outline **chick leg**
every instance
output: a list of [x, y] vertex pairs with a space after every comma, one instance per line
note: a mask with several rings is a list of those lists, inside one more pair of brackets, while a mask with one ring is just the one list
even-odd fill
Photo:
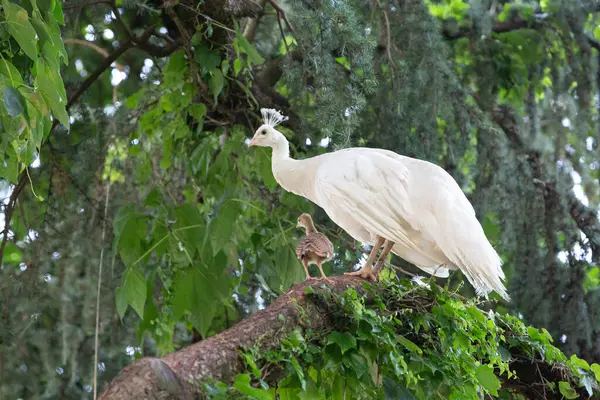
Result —
[[312, 279], [312, 278], [309, 273], [308, 268], [308, 260], [306, 258], [302, 258], [302, 262], [305, 270], [306, 276], [306, 280], [308, 280]]
[[317, 265], [321, 273], [322, 277], [318, 279], [320, 279], [324, 280], [328, 282], [331, 282], [331, 279], [327, 278], [325, 274], [324, 273], [322, 266], [322, 262], [318, 262]]
[[385, 242], [383, 249], [380, 255], [376, 265], [373, 271], [373, 276], [374, 274], [376, 280], [377, 278], [378, 280], [380, 271], [382, 268], [384, 263], [387, 256], [395, 244], [395, 243], [391, 241], [386, 239]]
[[360, 277], [367, 280], [371, 279], [374, 280], [372, 269], [372, 265], [376, 258], [378, 252], [384, 242], [384, 238], [378, 236], [376, 242], [373, 247], [371, 252], [366, 262], [360, 270], [353, 272], [346, 272], [345, 275], [359, 276]]

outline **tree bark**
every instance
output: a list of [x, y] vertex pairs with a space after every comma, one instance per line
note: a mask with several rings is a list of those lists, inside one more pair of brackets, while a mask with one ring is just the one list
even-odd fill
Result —
[[[286, 338], [293, 329], [299, 327], [317, 332], [334, 328], [334, 322], [328, 312], [327, 305], [316, 300], [320, 297], [305, 295], [305, 288], [310, 285], [315, 292], [319, 291], [323, 281], [313, 280], [298, 283], [269, 306], [221, 333], [161, 358], [146, 357], [136, 361], [122, 370], [120, 374], [108, 385], [100, 396], [100, 400], [117, 399], [193, 399], [202, 398], [200, 388], [193, 384], [209, 377], [231, 384], [234, 376], [244, 370], [239, 351], [243, 348], [258, 345], [260, 351], [279, 348], [281, 339]], [[518, 349], [510, 349], [513, 360], [510, 365], [511, 370], [517, 371], [519, 378], [507, 379], [505, 375], [500, 377], [504, 386], [518, 392], [531, 399], [561, 399], [562, 395], [545, 390], [545, 383], [567, 380], [568, 369], [546, 363], [540, 354], [533, 358], [524, 354]], [[351, 287], [366, 295], [362, 286], [363, 280], [352, 276], [336, 276], [328, 286], [333, 293], [340, 293]], [[581, 400], [589, 397], [583, 388], [577, 388]]]

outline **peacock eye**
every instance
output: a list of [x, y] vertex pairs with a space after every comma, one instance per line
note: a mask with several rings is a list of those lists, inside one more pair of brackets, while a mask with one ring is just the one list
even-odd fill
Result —
[[261, 133], [262, 135], [266, 135], [267, 131], [265, 130], [264, 129]]

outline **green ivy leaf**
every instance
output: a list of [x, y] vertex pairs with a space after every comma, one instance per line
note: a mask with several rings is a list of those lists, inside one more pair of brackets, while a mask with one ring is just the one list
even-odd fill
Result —
[[7, 0], [2, 0], [3, 9], [4, 9], [6, 22], [8, 26], [8, 31], [15, 39], [23, 51], [33, 60], [37, 59], [38, 52], [37, 47], [36, 32], [31, 23], [27, 11], [16, 4]]
[[243, 66], [243, 61], [239, 58], [234, 61], [234, 71], [236, 78], [241, 70], [242, 70]]
[[329, 335], [327, 344], [336, 344], [340, 347], [342, 354], [351, 349], [356, 348], [357, 343], [355, 337], [351, 334], [347, 332], [342, 333], [335, 331]]
[[[8, 84], [16, 87], [20, 85], [25, 84], [19, 72], [13, 64], [6, 59], [0, 58], [0, 74], [6, 79]], [[0, 81], [0, 86], [4, 83]]]
[[214, 256], [232, 239], [235, 222], [240, 214], [241, 210], [240, 204], [238, 202], [231, 200], [227, 200], [219, 207], [217, 218], [212, 220], [210, 224], [211, 236], [211, 242]]
[[369, 368], [368, 362], [365, 357], [361, 354], [356, 353], [352, 353], [344, 357], [343, 362], [345, 366], [349, 368], [356, 373], [357, 378], [360, 379], [364, 374], [368, 372]]
[[142, 273], [135, 267], [129, 267], [125, 272], [122, 279], [122, 285], [117, 290], [116, 298], [117, 310], [121, 319], [123, 319], [127, 305], [130, 305], [143, 320], [144, 314], [144, 308], [146, 300], [146, 280]]
[[24, 99], [22, 95], [15, 87], [7, 86], [4, 91], [4, 104], [6, 109], [8, 113], [11, 117], [16, 117], [20, 115], [24, 112]]
[[395, 381], [389, 378], [385, 377], [383, 379], [383, 385], [385, 400], [395, 400], [399, 399], [406, 400], [417, 400], [417, 398], [407, 389], [399, 384]]
[[216, 69], [211, 70], [211, 76], [208, 83], [209, 89], [214, 97], [214, 101], [217, 102], [217, 99], [222, 90], [224, 86], [225, 80], [223, 75], [220, 69], [214, 68]]
[[559, 390], [562, 395], [567, 399], [575, 399], [579, 397], [579, 396], [576, 391], [572, 388], [569, 382], [564, 381], [560, 381], [559, 384]]
[[268, 390], [255, 388], [251, 386], [251, 378], [249, 374], [238, 374], [235, 379], [233, 386], [241, 393], [246, 395], [253, 399], [258, 400], [272, 400], [272, 397]]
[[591, 365], [591, 369], [595, 376], [596, 380], [600, 383], [600, 365], [596, 363], [594, 363]]
[[494, 396], [498, 396], [498, 390], [501, 386], [499, 381], [495, 374], [492, 366], [488, 365], [479, 365], [476, 370], [476, 375], [479, 382], [485, 389], [487, 391]]

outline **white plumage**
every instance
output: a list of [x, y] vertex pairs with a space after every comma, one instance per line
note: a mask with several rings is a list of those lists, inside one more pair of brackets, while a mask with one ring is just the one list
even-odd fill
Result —
[[[287, 119], [274, 109], [261, 109], [265, 123], [258, 129], [248, 146], [267, 146], [273, 148], [272, 169], [276, 180], [286, 190], [307, 198], [321, 207], [333, 221], [356, 240], [374, 246], [372, 253], [360, 271], [352, 273], [368, 279], [376, 277], [388, 251], [392, 252], [430, 274], [446, 278], [450, 269], [460, 269], [474, 287], [478, 295], [487, 296], [490, 291], [497, 291], [505, 300], [509, 297], [503, 284], [504, 274], [501, 268], [502, 261], [487, 239], [470, 203], [454, 179], [443, 169], [432, 163], [403, 156], [387, 150], [366, 148], [350, 148], [302, 160], [295, 160], [289, 157], [289, 145], [285, 136], [273, 127]], [[372, 268], [377, 252], [383, 244], [384, 248], [376, 267]]]

